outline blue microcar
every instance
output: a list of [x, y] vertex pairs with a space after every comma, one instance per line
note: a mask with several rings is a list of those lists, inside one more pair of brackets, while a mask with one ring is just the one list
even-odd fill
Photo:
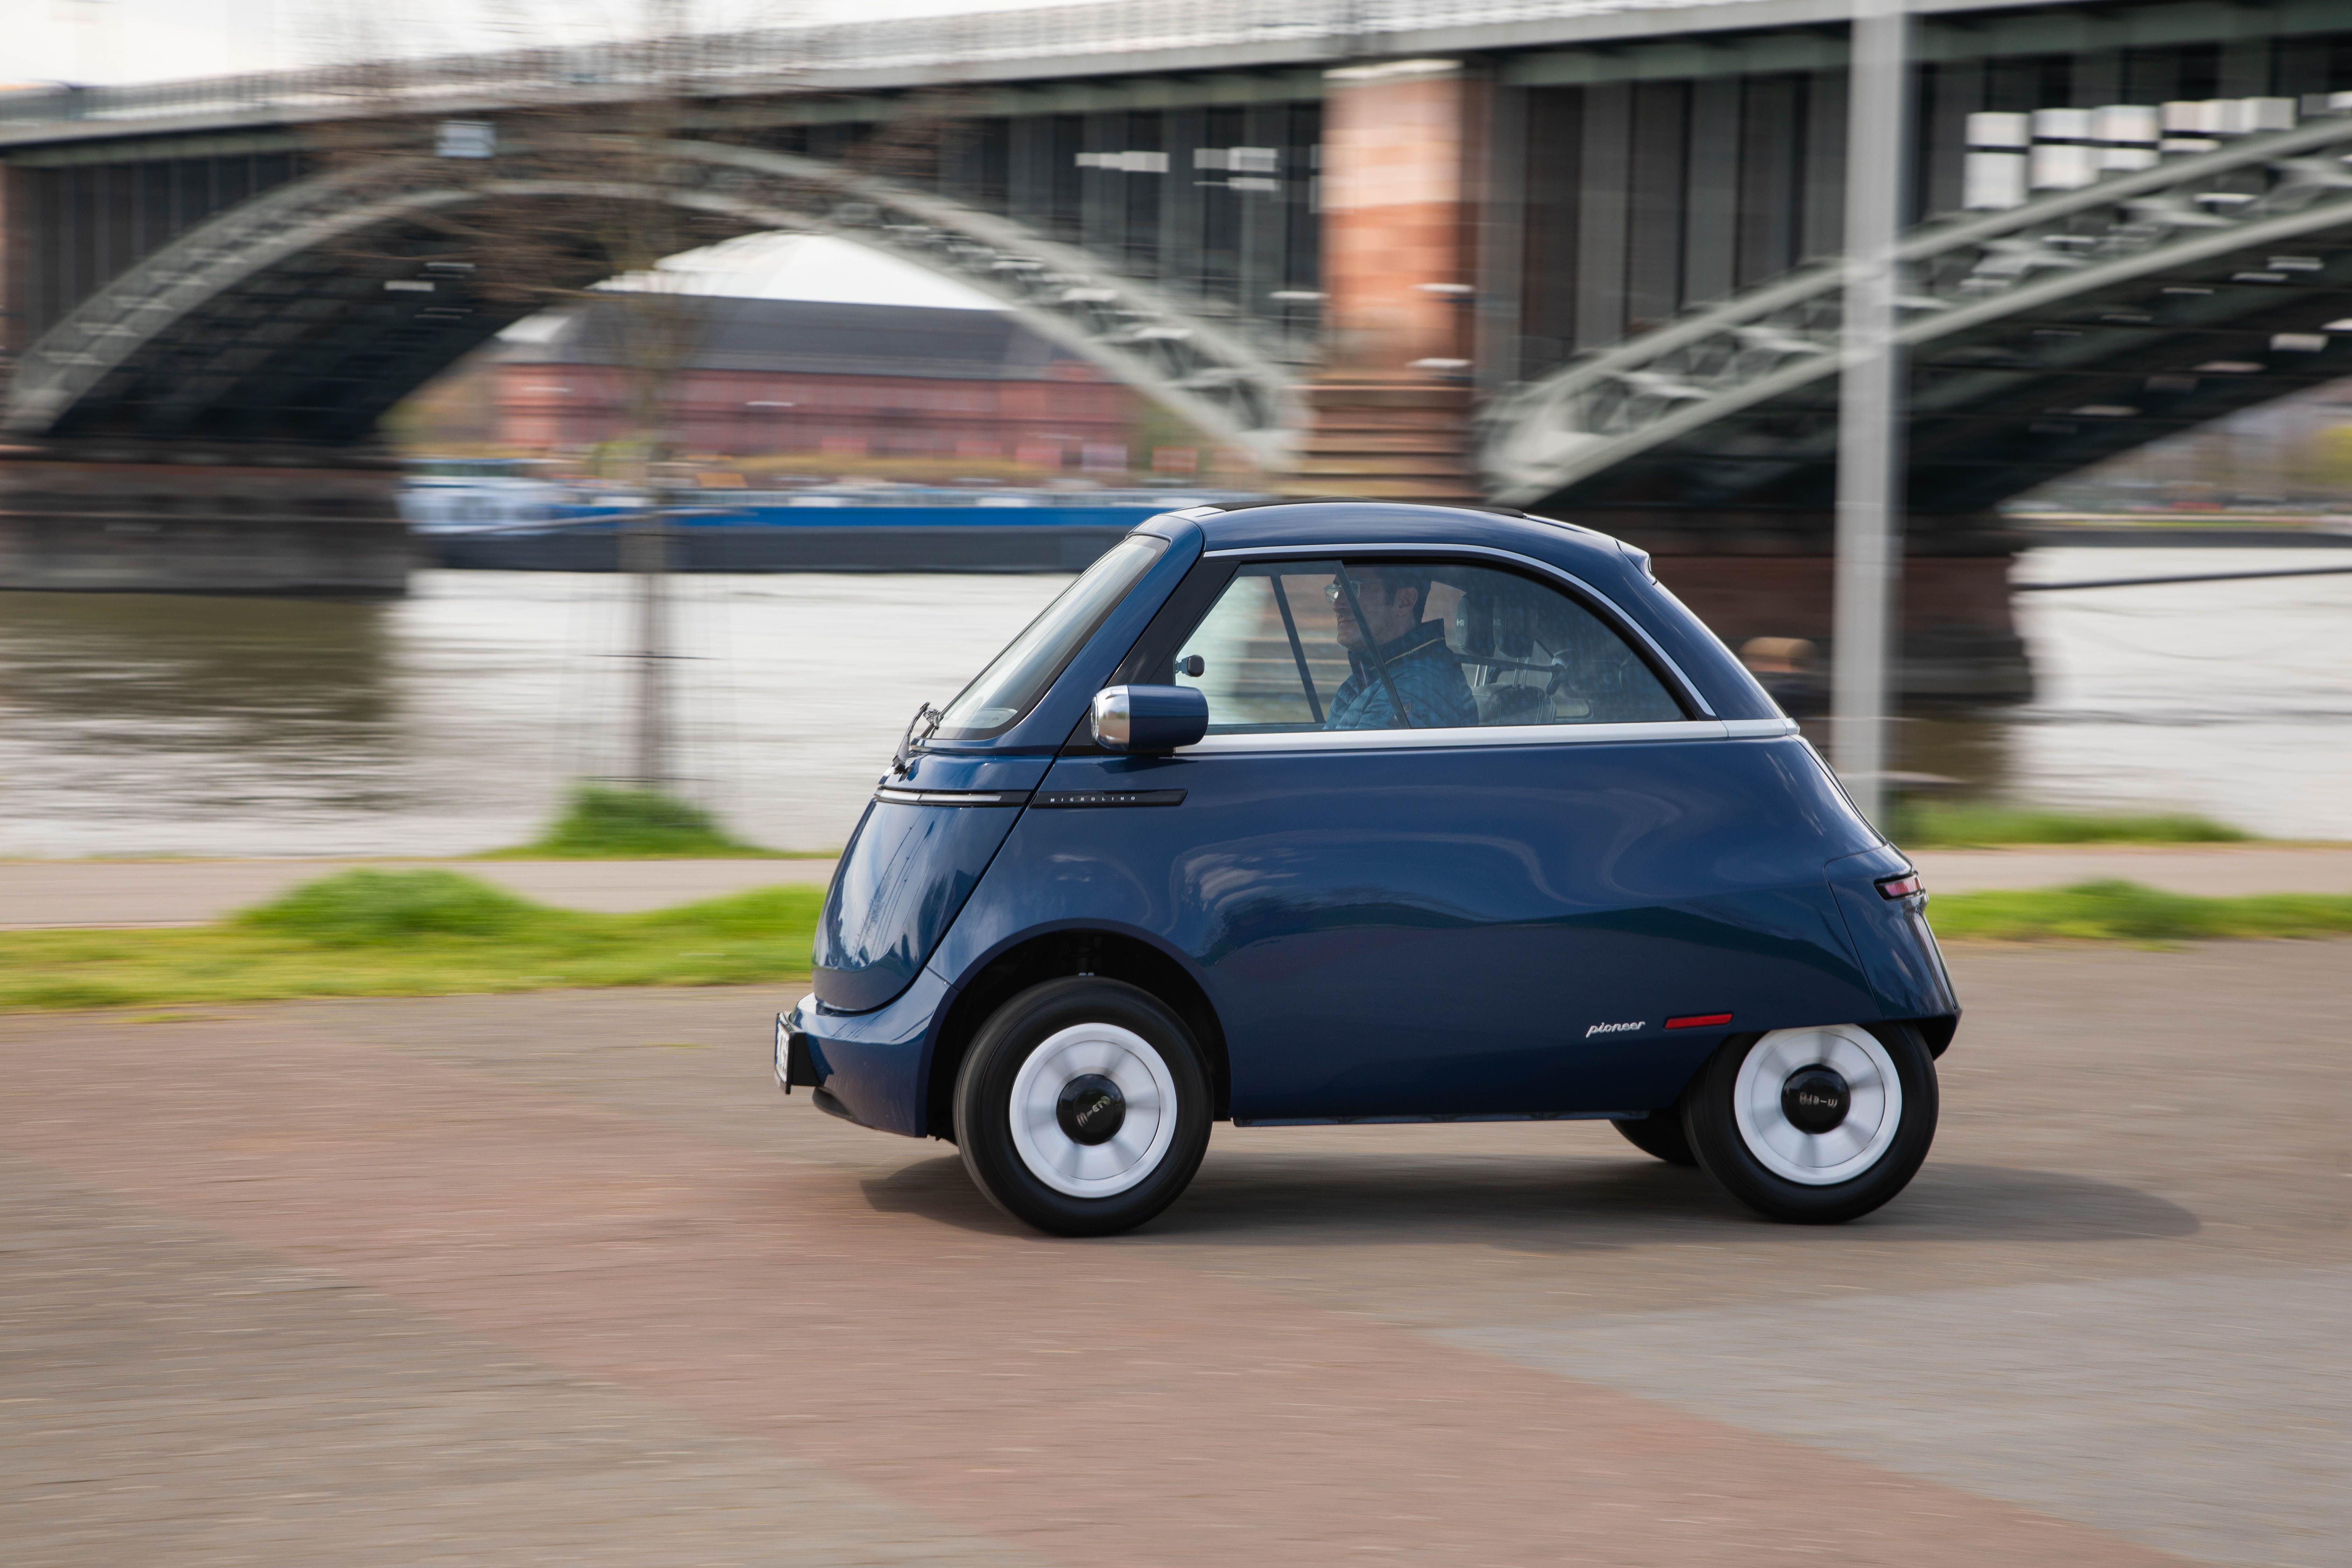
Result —
[[1937, 1068], [1959, 1014], [1912, 867], [1851, 805], [1815, 752], [1727, 649], [1654, 578], [1643, 552], [1580, 526], [1486, 510], [1348, 500], [1193, 509], [1152, 518], [1100, 557], [945, 709], [920, 712], [839, 861], [815, 937], [814, 994], [778, 1022], [776, 1073], [828, 1111], [876, 1130], [953, 1140], [976, 1184], [1011, 1215], [1056, 1234], [1108, 1234], [1150, 1219], [1187, 1186], [1220, 1120], [1239, 1127], [1386, 1121], [1605, 1119], [1649, 1155], [1703, 1167], [1743, 1203], [1780, 1220], [1842, 1222], [1886, 1203], [1921, 1166], [1937, 1120]]

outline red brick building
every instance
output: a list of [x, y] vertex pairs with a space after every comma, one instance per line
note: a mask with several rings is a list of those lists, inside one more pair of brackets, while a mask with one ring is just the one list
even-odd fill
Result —
[[[1024, 328], [1011, 314], [982, 310], [715, 298], [699, 300], [701, 344], [674, 384], [679, 441], [688, 451], [741, 457], [785, 454], [1011, 460], [1045, 468], [1116, 470], [1149, 465], [1152, 454], [1134, 449], [1142, 401], [1092, 365]], [[545, 451], [584, 448], [625, 433], [628, 388], [617, 304], [575, 311], [543, 341], [509, 343], [498, 350], [489, 440], [504, 447]]]

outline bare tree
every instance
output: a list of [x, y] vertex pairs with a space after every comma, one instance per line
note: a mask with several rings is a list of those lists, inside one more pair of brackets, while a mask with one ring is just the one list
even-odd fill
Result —
[[[474, 120], [425, 119], [404, 108], [409, 73], [369, 31], [363, 12], [345, 10], [343, 48], [362, 58], [344, 72], [352, 111], [321, 122], [318, 160], [332, 176], [390, 191], [425, 180], [440, 189], [472, 187], [478, 199], [442, 202], [345, 243], [377, 265], [419, 263], [497, 320], [568, 306], [588, 312], [583, 326], [601, 335], [617, 386], [621, 432], [601, 447], [600, 467], [640, 499], [623, 532], [621, 568], [635, 576], [635, 646], [629, 770], [638, 788], [661, 791], [675, 783], [668, 686], [670, 521], [678, 510], [680, 381], [700, 351], [710, 311], [697, 296], [700, 279], [669, 259], [742, 232], [741, 225], [702, 213], [678, 199], [691, 181], [670, 148], [681, 135], [711, 133], [694, 92], [699, 68], [727, 42], [696, 27], [694, 0], [642, 0], [635, 26], [620, 40], [594, 48], [584, 82], [581, 51], [519, 49], [504, 55], [497, 110]], [[509, 9], [502, 20], [520, 37], [534, 19]], [[791, 76], [778, 68], [772, 86], [789, 90]]]
[[[642, 500], [624, 532], [621, 565], [635, 577], [635, 633], [629, 770], [638, 787], [659, 791], [674, 783], [669, 692], [671, 524], [681, 510], [681, 387], [713, 318], [700, 278], [671, 262], [683, 254], [743, 233], [743, 225], [687, 200], [705, 174], [673, 153], [680, 139], [734, 141], [757, 136], [761, 116], [739, 117], [703, 88], [713, 68], [758, 58], [762, 99], [797, 87], [773, 11], [724, 33], [700, 25], [697, 0], [639, 0], [634, 26], [616, 41], [589, 49], [522, 47], [490, 58], [483, 82], [498, 106], [468, 121], [417, 113], [410, 77], [359, 8], [347, 6], [339, 53], [369, 61], [346, 71], [352, 111], [322, 121], [317, 155], [326, 171], [359, 184], [476, 192], [475, 199], [438, 200], [351, 243], [381, 268], [423, 266], [497, 321], [566, 306], [580, 310], [617, 385], [621, 432], [600, 447], [600, 467]], [[946, 88], [909, 95], [841, 157], [848, 171], [922, 184], [933, 177], [948, 128], [968, 106], [964, 93]], [[489, 18], [522, 44], [546, 21], [524, 0], [510, 0]]]

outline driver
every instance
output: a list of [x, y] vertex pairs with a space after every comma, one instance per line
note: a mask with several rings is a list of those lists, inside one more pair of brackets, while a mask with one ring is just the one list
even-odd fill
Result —
[[1337, 640], [1349, 653], [1351, 672], [1335, 694], [1325, 726], [1328, 730], [1473, 726], [1479, 722], [1476, 705], [1463, 670], [1446, 646], [1443, 623], [1421, 618], [1431, 585], [1430, 573], [1407, 567], [1373, 565], [1354, 569], [1348, 578], [1370, 634], [1359, 625], [1340, 579], [1326, 585], [1325, 595], [1334, 607]]

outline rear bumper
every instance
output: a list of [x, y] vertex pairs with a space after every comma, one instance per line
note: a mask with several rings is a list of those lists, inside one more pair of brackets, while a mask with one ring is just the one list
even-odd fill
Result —
[[1926, 895], [1885, 899], [1875, 885], [1875, 879], [1909, 871], [1909, 862], [1892, 846], [1885, 846], [1828, 862], [1825, 870], [1880, 1017], [1906, 1019], [1956, 1018], [1960, 1009], [1939, 949], [1925, 918]]
[[928, 967], [891, 1003], [868, 1012], [845, 1014], [827, 1010], [812, 994], [777, 1020], [775, 1070], [781, 1089], [806, 1086], [814, 1090], [821, 1108], [871, 1128], [917, 1137], [923, 1136], [929, 1043], [935, 1021], [947, 999], [949, 987]]

